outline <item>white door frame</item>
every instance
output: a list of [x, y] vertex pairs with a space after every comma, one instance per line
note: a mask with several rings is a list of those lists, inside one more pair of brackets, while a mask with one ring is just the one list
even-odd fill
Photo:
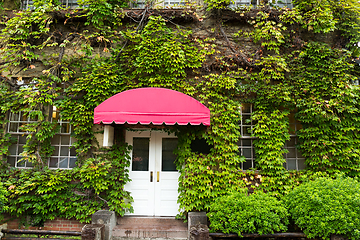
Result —
[[172, 135], [162, 131], [146, 130], [141, 131], [126, 131], [126, 141], [129, 145], [133, 145], [133, 141], [134, 137], [149, 139], [149, 160], [148, 171], [132, 171], [133, 157], [133, 151], [130, 152], [131, 162], [129, 169], [129, 176], [132, 181], [125, 185], [125, 190], [129, 191], [134, 200], [133, 204], [134, 213], [127, 213], [126, 215], [160, 216], [176, 216], [178, 213], [179, 204], [177, 203], [178, 195], [178, 179], [181, 174], [177, 171], [162, 171], [161, 167], [162, 151], [162, 138], [176, 138], [173, 133]]

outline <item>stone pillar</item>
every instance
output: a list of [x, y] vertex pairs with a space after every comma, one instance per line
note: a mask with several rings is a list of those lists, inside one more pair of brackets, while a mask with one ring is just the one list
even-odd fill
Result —
[[112, 236], [112, 231], [116, 224], [116, 218], [115, 213], [114, 211], [100, 210], [98, 211], [92, 215], [92, 224], [104, 224], [104, 240], [110, 240]]
[[5, 224], [0, 225], [0, 239], [3, 237], [4, 233], [2, 233], [3, 228], [4, 229], [7, 229], [7, 223], [3, 223]]
[[209, 235], [209, 230], [207, 224], [207, 219], [206, 212], [189, 212], [188, 215], [188, 239], [191, 240], [207, 240], [210, 238]]
[[81, 240], [104, 240], [105, 230], [105, 225], [103, 224], [86, 224], [82, 229], [81, 236]]

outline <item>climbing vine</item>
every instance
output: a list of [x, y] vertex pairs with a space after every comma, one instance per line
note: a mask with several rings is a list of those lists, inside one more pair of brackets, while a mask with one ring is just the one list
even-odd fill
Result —
[[[126, 10], [127, 2], [115, 0], [84, 0], [79, 3], [84, 9], [67, 10], [57, 1], [34, 0], [35, 10], [18, 11], [11, 14], [3, 10], [1, 38], [0, 117], [1, 128], [0, 149], [2, 156], [0, 190], [7, 194], [0, 196], [1, 211], [16, 216], [30, 216], [33, 225], [38, 225], [57, 216], [77, 219], [86, 223], [96, 210], [105, 208], [116, 211], [120, 216], [131, 209], [131, 195], [122, 188], [130, 180], [128, 174], [130, 148], [120, 139], [115, 139], [115, 145], [108, 149], [101, 149], [96, 137], [103, 129], [96, 130], [93, 125], [93, 111], [100, 103], [119, 92], [139, 87], [163, 87], [179, 91], [195, 98], [211, 110], [211, 126], [176, 126], [170, 129], [178, 136], [177, 165], [181, 175], [179, 179], [179, 203], [182, 216], [189, 211], [209, 210], [214, 198], [225, 195], [230, 191], [249, 192], [258, 189], [280, 196], [307, 178], [320, 175], [332, 175], [340, 171], [350, 176], [359, 176], [359, 87], [354, 84], [360, 76], [359, 66], [353, 61], [358, 55], [360, 9], [356, 0], [316, 0], [294, 1], [294, 9], [280, 8], [264, 4], [255, 8], [247, 7], [228, 10], [229, 1], [207, 0], [207, 12], [204, 20], [194, 9], [172, 10], [145, 9], [139, 10]], [[70, 170], [55, 170], [47, 168], [47, 161], [54, 150], [50, 140], [60, 131], [57, 122], [52, 120], [52, 108], [60, 109], [62, 119], [71, 123], [77, 156], [76, 168]], [[9, 112], [22, 113], [34, 120], [19, 127], [27, 135], [21, 160], [31, 162], [34, 168], [20, 170], [8, 166], [6, 156], [13, 140], [6, 129]], [[240, 136], [241, 105], [250, 102], [255, 108], [251, 119], [255, 124], [250, 134], [254, 138], [255, 168], [244, 172], [240, 167], [245, 158], [237, 149]], [[297, 147], [306, 159], [307, 171], [295, 172], [285, 170], [284, 146], [290, 135], [289, 112], [296, 112], [296, 118], [303, 126], [297, 133], [300, 143]], [[202, 137], [212, 148], [208, 154], [191, 152], [191, 141]]]

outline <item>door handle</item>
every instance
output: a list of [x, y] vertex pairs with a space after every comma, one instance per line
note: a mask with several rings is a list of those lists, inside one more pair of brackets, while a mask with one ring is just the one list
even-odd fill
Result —
[[159, 171], [157, 171], [157, 182], [159, 182]]
[[151, 171], [150, 174], [150, 182], [153, 182], [153, 171]]

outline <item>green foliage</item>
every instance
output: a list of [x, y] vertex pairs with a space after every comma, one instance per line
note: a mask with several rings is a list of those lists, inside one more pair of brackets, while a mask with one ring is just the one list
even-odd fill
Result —
[[341, 234], [347, 236], [351, 239], [359, 239], [360, 235], [359, 215], [360, 213], [359, 207], [360, 195], [359, 196], [360, 184], [356, 179], [341, 176], [334, 179], [321, 177], [303, 184], [291, 191], [285, 198], [286, 205], [292, 218], [295, 222], [304, 232], [310, 238], [320, 237], [324, 239], [329, 239], [331, 234]]
[[289, 224], [288, 216], [289, 215], [287, 210], [281, 201], [263, 192], [259, 192], [249, 195], [237, 192], [215, 199], [211, 206], [211, 210], [207, 215], [209, 218], [211, 231], [227, 233], [235, 233], [240, 236], [247, 233], [270, 234], [277, 232], [283, 232], [287, 230], [287, 224]]
[[[89, 221], [89, 215], [99, 209], [108, 208], [123, 216], [126, 210], [131, 211], [131, 195], [122, 188], [130, 180], [126, 168], [129, 164], [129, 147], [118, 143], [108, 150], [99, 149], [93, 127], [93, 110], [100, 103], [119, 92], [140, 87], [164, 87], [188, 94], [206, 105], [211, 110], [211, 126], [207, 128], [200, 126], [176, 126], [172, 129], [178, 137], [179, 200], [181, 212], [211, 210], [214, 199], [227, 195], [228, 191], [247, 192], [249, 188], [260, 189], [277, 196], [287, 193], [306, 179], [319, 176], [313, 172], [322, 171], [322, 176], [342, 172], [352, 176], [359, 175], [359, 87], [350, 84], [360, 75], [359, 67], [350, 62], [352, 56], [357, 56], [359, 37], [359, 5], [357, 0], [315, 0], [295, 1], [295, 9], [272, 9], [262, 6], [256, 9], [238, 8], [237, 17], [246, 30], [235, 35], [228, 48], [217, 34], [217, 30], [228, 25], [221, 22], [222, 12], [231, 1], [206, 0], [207, 9], [213, 11], [220, 25], [211, 26], [211, 39], [201, 35], [198, 29], [207, 31], [208, 21], [195, 31], [182, 27], [171, 19], [146, 11], [138, 25], [121, 21], [128, 1], [112, 0], [82, 0], [83, 10], [69, 11], [63, 23], [56, 18], [56, 11], [63, 9], [57, 0], [35, 0], [35, 10], [15, 12], [15, 16], [2, 18], [4, 27], [0, 35], [2, 64], [0, 68], [3, 74], [28, 75], [42, 64], [43, 68], [38, 77], [23, 85], [10, 84], [1, 76], [0, 123], [5, 124], [7, 111], [23, 112], [37, 121], [21, 126], [22, 130], [27, 132], [27, 141], [24, 147], [23, 159], [33, 162], [35, 169], [22, 171], [2, 169], [1, 174], [9, 208], [5, 210], [12, 215], [27, 215], [32, 217], [34, 224], [41, 224], [44, 220], [59, 216]], [[60, 109], [62, 119], [70, 121], [76, 138], [77, 168], [69, 171], [49, 170], [45, 166], [52, 153], [51, 139], [58, 130], [57, 124], [50, 121], [52, 105]], [[255, 124], [252, 134], [255, 139], [256, 167], [260, 173], [240, 171], [240, 163], [246, 159], [238, 152], [240, 109], [243, 102], [255, 104], [252, 119]], [[305, 156], [309, 172], [289, 172], [284, 169], [284, 143], [290, 138], [288, 113], [294, 111], [304, 127], [297, 133], [300, 139], [299, 148]], [[208, 155], [191, 152], [190, 145], [194, 138], [205, 138], [213, 147]], [[7, 155], [11, 137], [1, 127], [0, 153]], [[269, 232], [285, 229], [279, 225], [277, 229], [269, 230], [265, 225], [255, 229], [249, 226], [247, 231]], [[268, 199], [265, 195], [258, 194], [249, 197], [259, 200]], [[193, 13], [185, 10], [180, 16]], [[42, 54], [50, 49], [53, 54]], [[251, 44], [250, 51], [244, 42]]]
[[291, 83], [296, 93], [296, 104], [298, 111], [297, 115], [299, 119], [303, 124], [303, 129], [299, 130], [298, 134], [302, 143], [300, 146], [303, 154], [307, 159], [307, 164], [309, 168], [315, 171], [326, 171], [333, 173], [341, 171], [353, 175], [358, 175], [360, 157], [357, 148], [359, 141], [359, 137], [357, 132], [359, 128], [359, 108], [357, 107], [358, 97], [358, 87], [351, 85], [351, 82], [355, 77], [349, 74], [353, 66], [346, 61], [350, 54], [341, 50], [331, 49], [327, 45], [316, 43], [309, 43], [294, 61], [294, 77]]
[[[240, 135], [239, 130], [238, 121], [240, 121], [239, 102], [235, 101], [231, 98], [236, 90], [236, 82], [231, 73], [219, 75], [213, 74], [205, 77], [201, 83], [196, 87], [202, 91], [208, 93], [199, 95], [200, 100], [208, 104], [208, 106], [213, 115], [211, 126], [206, 133], [202, 128], [197, 131], [194, 128], [188, 129], [181, 128], [178, 134], [179, 142], [178, 160], [181, 174], [179, 184], [179, 189], [180, 193], [179, 197], [180, 207], [184, 208], [185, 212], [197, 210], [210, 209], [210, 205], [216, 197], [224, 195], [231, 189], [235, 191], [240, 191], [244, 186], [242, 179], [243, 174], [239, 172], [240, 161], [245, 159], [238, 157], [238, 148], [236, 144]], [[191, 152], [190, 147], [191, 141], [196, 137], [205, 138], [209, 144], [215, 145], [210, 154], [198, 154]]]
[[8, 208], [7, 203], [7, 199], [6, 194], [7, 196], [7, 191], [5, 187], [4, 186], [3, 182], [1, 180], [0, 185], [0, 220], [2, 220], [3, 216], [3, 215], [7, 210]]
[[[131, 210], [131, 205], [125, 201], [124, 197], [131, 201], [130, 194], [122, 189], [125, 183], [129, 181], [128, 172], [124, 169], [130, 165], [127, 146], [116, 146], [109, 151], [99, 155], [96, 159], [90, 158], [79, 168], [75, 168], [74, 171], [46, 169], [42, 171], [38, 171], [35, 169], [19, 171], [15, 170], [8, 175], [8, 179], [4, 182], [4, 186], [0, 184], [0, 202], [5, 210], [12, 215], [21, 216], [31, 216], [33, 219], [33, 224], [37, 224], [41, 225], [44, 221], [57, 217], [74, 218], [82, 222], [89, 222], [93, 213], [100, 209], [107, 208], [116, 212], [121, 216], [124, 215], [126, 209]], [[3, 205], [8, 197], [8, 209]], [[9, 191], [3, 191], [5, 186]]]
[[[165, 18], [150, 16], [147, 24], [141, 32], [130, 30], [124, 32], [126, 39], [130, 42], [128, 47], [120, 55], [122, 64], [129, 75], [130, 79], [129, 84], [135, 84], [136, 87], [145, 87], [149, 86], [156, 87], [163, 87], [178, 90], [182, 89], [186, 83], [187, 69], [195, 69], [200, 68], [205, 59], [205, 56], [213, 53], [209, 44], [200, 39], [194, 39], [192, 42], [190, 37], [191, 31], [186, 31], [179, 28], [173, 29], [166, 26]], [[199, 45], [202, 47], [198, 50]]]
[[97, 28], [104, 30], [112, 25], [117, 26], [122, 25], [118, 18], [123, 16], [122, 7], [128, 7], [128, 1], [118, 0], [80, 0], [79, 5], [86, 9], [86, 14], [87, 20], [86, 25], [91, 25]]

